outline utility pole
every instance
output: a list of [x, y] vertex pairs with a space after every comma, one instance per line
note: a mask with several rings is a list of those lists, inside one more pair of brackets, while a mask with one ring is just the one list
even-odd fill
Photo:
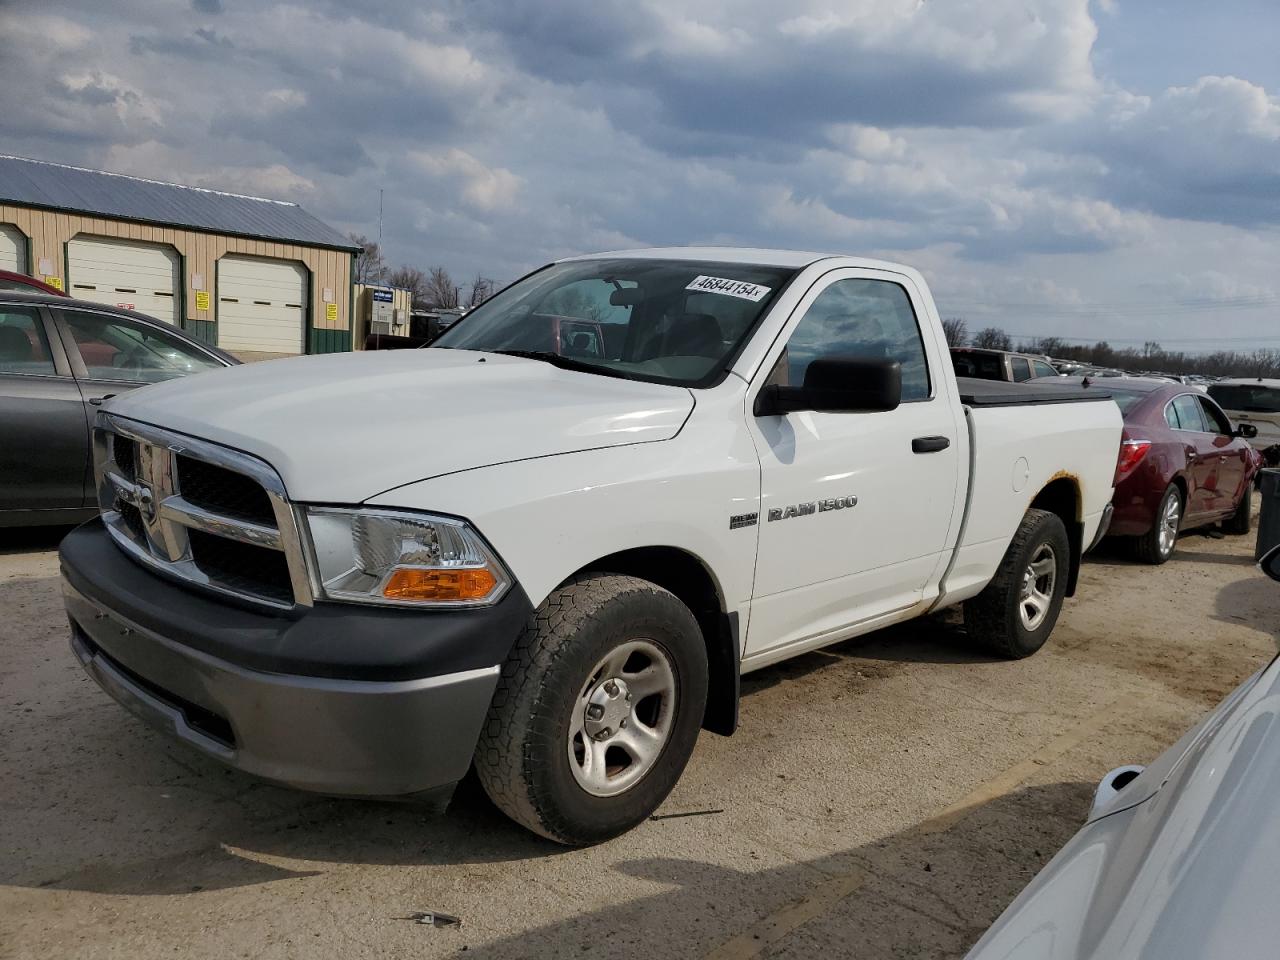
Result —
[[383, 211], [383, 200], [384, 190], [380, 187], [379, 194], [379, 207], [378, 230], [378, 241], [380, 245], [382, 241]]

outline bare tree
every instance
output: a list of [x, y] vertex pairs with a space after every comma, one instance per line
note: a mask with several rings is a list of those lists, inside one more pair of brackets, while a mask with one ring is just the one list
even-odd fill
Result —
[[544, 300], [543, 307], [547, 312], [560, 316], [570, 317], [599, 322], [608, 314], [608, 307], [571, 285], [560, 288]]
[[439, 309], [453, 309], [459, 306], [458, 289], [447, 269], [441, 266], [430, 267], [427, 276], [426, 298], [430, 306]]
[[963, 317], [953, 317], [942, 320], [945, 337], [949, 347], [964, 347], [968, 341], [967, 323]]
[[1043, 355], [1052, 357], [1061, 353], [1066, 344], [1060, 337], [1048, 336], [1020, 343], [1018, 348], [1020, 352]]
[[422, 270], [408, 265], [404, 265], [391, 272], [387, 277], [386, 282], [393, 286], [404, 288], [411, 292], [412, 308], [419, 309], [428, 306], [428, 277]]
[[986, 349], [1012, 350], [1012, 338], [1000, 328], [989, 327], [981, 330], [975, 335], [972, 342], [973, 346]]
[[354, 281], [363, 284], [371, 284], [383, 282], [387, 273], [387, 267], [379, 243], [362, 234], [350, 233], [347, 238], [354, 245], [360, 248], [360, 252], [355, 255], [354, 272]]
[[483, 302], [493, 295], [495, 288], [495, 282], [479, 273], [478, 272], [471, 284], [471, 290], [468, 305], [473, 308]]

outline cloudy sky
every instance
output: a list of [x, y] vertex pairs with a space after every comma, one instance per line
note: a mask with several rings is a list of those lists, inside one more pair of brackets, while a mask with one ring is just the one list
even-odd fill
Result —
[[603, 249], [705, 242], [865, 253], [910, 262], [928, 275], [944, 315], [964, 315], [972, 329], [994, 322], [1013, 333], [1136, 342], [1154, 338], [1170, 348], [1280, 347], [1280, 5], [1268, 0], [743, 0], [431, 0], [271, 2], [263, 0], [0, 0], [0, 152], [297, 201], [338, 228], [376, 234], [379, 188], [385, 189], [384, 246], [392, 264], [447, 265], [460, 279], [480, 271], [503, 282], [560, 255]]

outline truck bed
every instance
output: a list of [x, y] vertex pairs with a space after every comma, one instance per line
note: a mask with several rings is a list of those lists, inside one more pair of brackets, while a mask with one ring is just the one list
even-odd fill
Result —
[[988, 581], [1000, 563], [1012, 535], [1036, 496], [1057, 481], [1060, 496], [1074, 496], [1076, 525], [1068, 524], [1068, 535], [1079, 544], [1088, 544], [1097, 530], [1105, 505], [1110, 501], [1122, 426], [1121, 415], [1107, 390], [1046, 382], [1012, 383], [958, 377], [958, 386], [969, 433], [970, 479], [968, 498], [953, 563], [944, 576], [942, 591], [944, 605], [974, 596]]
[[1111, 394], [1104, 389], [1095, 387], [1083, 388], [1077, 383], [1067, 384], [1056, 384], [1049, 381], [1014, 383], [981, 379], [959, 377], [957, 381], [961, 402], [968, 406], [981, 407], [1014, 406], [1098, 401], [1111, 399]]

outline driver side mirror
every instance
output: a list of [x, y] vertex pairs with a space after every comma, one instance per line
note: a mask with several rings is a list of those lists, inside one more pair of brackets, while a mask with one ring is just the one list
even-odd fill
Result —
[[1235, 426], [1232, 432], [1232, 436], [1247, 439], [1254, 439], [1258, 434], [1258, 430], [1255, 425], [1246, 423], [1240, 423]]
[[1263, 572], [1273, 580], [1280, 581], [1280, 543], [1266, 553], [1259, 562], [1259, 566]]
[[901, 363], [895, 360], [857, 358], [836, 356], [815, 359], [807, 366], [802, 386], [769, 385], [760, 391], [755, 402], [754, 413], [757, 417], [779, 415], [804, 410], [824, 412], [886, 412], [896, 409], [901, 403]]

